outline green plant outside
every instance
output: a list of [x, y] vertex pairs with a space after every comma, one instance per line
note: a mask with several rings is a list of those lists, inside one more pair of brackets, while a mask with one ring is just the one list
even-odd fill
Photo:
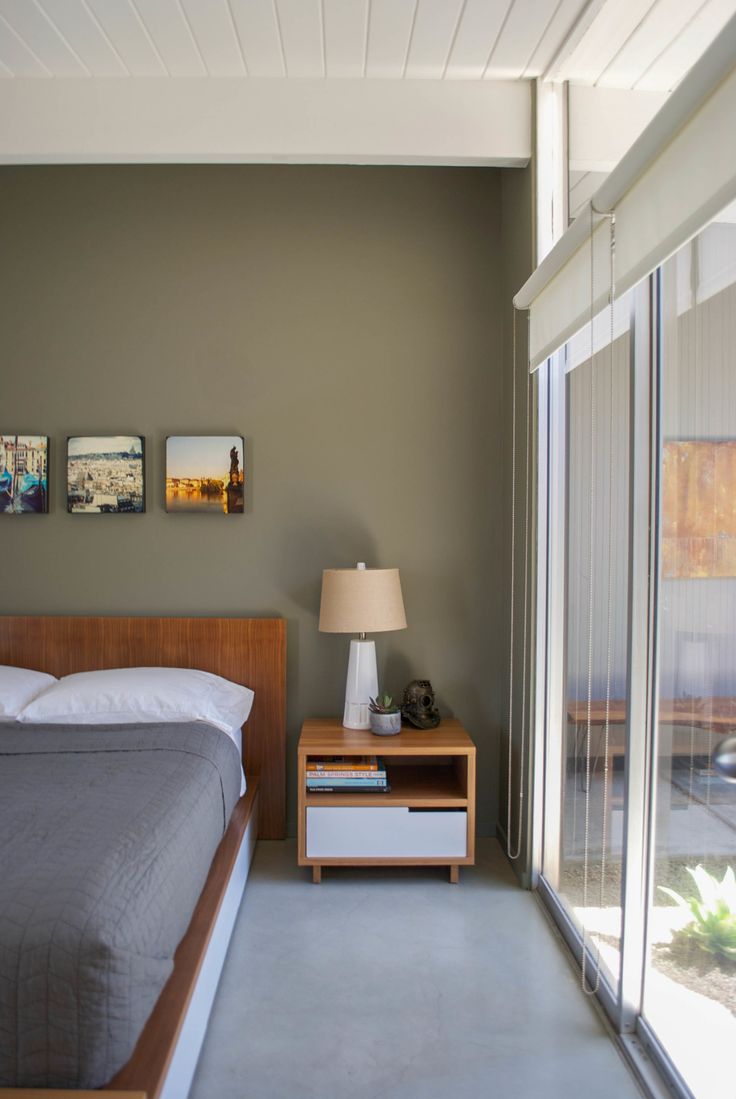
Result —
[[736, 963], [736, 878], [732, 867], [727, 867], [722, 882], [707, 872], [701, 864], [694, 869], [687, 868], [698, 890], [698, 896], [692, 895], [686, 898], [668, 887], [658, 886], [659, 890], [666, 894], [682, 909], [687, 911], [692, 917], [691, 921], [674, 936], [675, 940], [687, 940], [694, 943], [705, 952]]

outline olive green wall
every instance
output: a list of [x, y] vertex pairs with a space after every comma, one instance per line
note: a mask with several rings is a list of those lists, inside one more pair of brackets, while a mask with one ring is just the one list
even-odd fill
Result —
[[[0, 431], [46, 433], [52, 437], [51, 515], [0, 518], [3, 568], [0, 607], [5, 613], [278, 614], [289, 619], [288, 707], [290, 828], [294, 828], [294, 747], [304, 715], [341, 713], [348, 638], [317, 633], [321, 569], [360, 561], [401, 568], [409, 629], [377, 638], [381, 684], [396, 693], [415, 675], [432, 679], [443, 712], [463, 719], [479, 747], [479, 831], [492, 833], [497, 818], [498, 728], [504, 707], [498, 662], [505, 660], [507, 549], [504, 527], [504, 393], [502, 383], [502, 172], [480, 169], [261, 166], [71, 167], [0, 168], [0, 325], [3, 335]], [[243, 517], [168, 515], [163, 511], [164, 439], [168, 433], [245, 433], [247, 501]], [[65, 435], [139, 432], [147, 438], [148, 514], [86, 517], [65, 514]]]

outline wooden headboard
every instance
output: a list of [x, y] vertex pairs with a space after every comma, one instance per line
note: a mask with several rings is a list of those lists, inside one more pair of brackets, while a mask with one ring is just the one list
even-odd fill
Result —
[[259, 775], [260, 785], [259, 837], [266, 839], [285, 838], [285, 710], [286, 624], [283, 619], [257, 618], [100, 617], [56, 616], [0, 616], [0, 664], [44, 671], [58, 677], [83, 671], [136, 666], [165, 666], [202, 669], [251, 688], [255, 693], [254, 704], [243, 734], [243, 755], [246, 775]]

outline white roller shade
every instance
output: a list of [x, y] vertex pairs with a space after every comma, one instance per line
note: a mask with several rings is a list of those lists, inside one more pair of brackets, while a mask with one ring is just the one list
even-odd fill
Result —
[[[594, 297], [594, 314], [608, 303], [610, 287], [610, 220], [593, 217], [593, 236], [590, 235], [590, 208], [588, 204], [578, 219], [586, 229], [584, 242], [571, 256], [555, 278], [545, 284], [531, 305], [529, 331], [530, 363], [533, 370], [590, 319], [591, 311], [591, 285]], [[591, 239], [593, 244], [593, 253], [591, 265]]]
[[[736, 197], [736, 16], [697, 63], [591, 200], [594, 211], [615, 213], [615, 296], [622, 294], [662, 262], [709, 222]], [[530, 365], [533, 370], [585, 323], [591, 313], [591, 216], [587, 207], [514, 298], [517, 308], [530, 308]], [[593, 218], [594, 312], [605, 305], [609, 294], [608, 219]]]

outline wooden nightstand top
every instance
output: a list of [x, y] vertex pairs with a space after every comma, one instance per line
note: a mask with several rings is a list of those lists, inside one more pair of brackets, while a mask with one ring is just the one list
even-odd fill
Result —
[[475, 746], [461, 723], [456, 718], [444, 718], [436, 729], [426, 731], [404, 726], [399, 734], [388, 736], [375, 735], [369, 730], [356, 730], [345, 728], [339, 718], [307, 718], [303, 724], [298, 749], [301, 755], [323, 753], [329, 755], [357, 754], [386, 756], [393, 755], [469, 755], [475, 753]]

